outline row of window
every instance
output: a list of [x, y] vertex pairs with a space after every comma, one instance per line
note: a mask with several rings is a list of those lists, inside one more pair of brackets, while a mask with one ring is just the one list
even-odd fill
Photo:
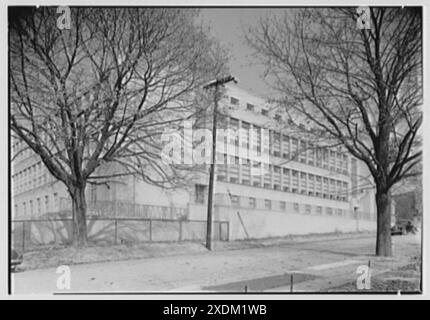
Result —
[[311, 142], [281, 133], [271, 129], [260, 130], [263, 128], [253, 124], [230, 117], [227, 117], [223, 122], [219, 124], [220, 128], [226, 127], [230, 129], [227, 136], [223, 135], [223, 131], [220, 131], [217, 137], [218, 141], [231, 144], [236, 146], [235, 154], [239, 156], [239, 146], [248, 150], [255, 150], [257, 154], [261, 152], [279, 158], [290, 160], [344, 174], [348, 174], [349, 165], [348, 164], [348, 156], [344, 153], [329, 149], [325, 147], [318, 146]]
[[[256, 106], [250, 103], [246, 103], [246, 110], [249, 111], [256, 112]], [[239, 101], [238, 99], [234, 97], [230, 97], [230, 104], [234, 106], [238, 106], [239, 105]], [[262, 108], [261, 107], [260, 114], [264, 116], [269, 116], [269, 112], [268, 109]], [[282, 117], [281, 116], [280, 114], [275, 114], [273, 118], [278, 121], [280, 121]]]
[[24, 201], [19, 204], [15, 204], [14, 209], [15, 209], [14, 216], [36, 216], [41, 214], [50, 212], [54, 210], [54, 208], [58, 208], [58, 202], [59, 200], [57, 192], [52, 195], [46, 195], [43, 197], [38, 197], [33, 200]]
[[[23, 159], [30, 157], [33, 153], [33, 151], [29, 148], [27, 146], [23, 141], [19, 140], [15, 140], [15, 141], [12, 145], [12, 154], [15, 161]], [[25, 149], [25, 150], [22, 149], [26, 148]]]
[[15, 193], [19, 193], [27, 191], [41, 186], [47, 183], [50, 178], [51, 177], [46, 168], [40, 161], [12, 175], [12, 183]]
[[230, 157], [229, 164], [217, 164], [217, 180], [253, 186], [282, 191], [302, 194], [306, 195], [342, 201], [348, 201], [349, 187], [348, 182], [305, 172], [274, 165], [251, 161], [247, 159], [225, 155], [218, 155], [225, 159]]
[[[312, 214], [316, 214], [321, 215], [324, 213], [328, 215], [346, 216], [348, 213], [348, 211], [343, 209], [337, 208], [318, 206], [313, 206], [309, 204], [292, 203], [288, 203], [285, 201], [277, 201], [269, 199], [264, 199], [264, 207], [260, 207], [260, 209], [272, 210], [285, 211], [297, 213]], [[240, 197], [237, 195], [231, 195], [230, 198], [232, 207], [242, 207], [254, 209], [257, 208], [257, 198], [253, 197]]]

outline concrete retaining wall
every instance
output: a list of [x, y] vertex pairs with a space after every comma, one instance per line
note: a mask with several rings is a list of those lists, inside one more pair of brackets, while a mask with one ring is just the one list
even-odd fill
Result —
[[[358, 220], [347, 217], [330, 216], [324, 215], [319, 216], [314, 214], [310, 215], [260, 209], [259, 210], [215, 206], [214, 219], [218, 220], [229, 221], [229, 240], [235, 240], [251, 238], [259, 239], [257, 238], [279, 237], [291, 235], [299, 235], [338, 232], [376, 231], [376, 221], [362, 219]], [[205, 206], [190, 206], [190, 219], [203, 219], [206, 214]]]

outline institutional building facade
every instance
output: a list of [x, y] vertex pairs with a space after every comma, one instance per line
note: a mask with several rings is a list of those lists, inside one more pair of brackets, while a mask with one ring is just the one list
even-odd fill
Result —
[[[217, 150], [215, 193], [215, 219], [230, 222], [230, 239], [251, 238], [340, 231], [345, 232], [376, 229], [376, 212], [373, 186], [368, 172], [363, 164], [340, 147], [330, 147], [317, 142], [305, 133], [307, 129], [288, 126], [288, 116], [261, 99], [234, 85], [227, 85], [219, 106], [224, 116], [219, 117], [219, 134], [216, 139], [227, 147]], [[208, 173], [203, 173], [185, 188], [177, 190], [165, 190], [148, 184], [135, 177], [124, 178], [118, 183], [107, 186], [89, 186], [87, 192], [89, 214], [106, 214], [136, 216], [151, 213], [157, 217], [161, 217], [206, 220]], [[38, 157], [29, 151], [22, 152], [23, 142], [13, 141], [12, 145], [15, 156], [12, 167], [13, 208], [14, 218], [41, 217], [70, 209], [70, 201], [65, 186], [53, 179]], [[226, 135], [221, 129], [229, 128]]]

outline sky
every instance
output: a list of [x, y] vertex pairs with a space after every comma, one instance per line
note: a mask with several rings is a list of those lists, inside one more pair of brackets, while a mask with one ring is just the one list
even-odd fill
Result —
[[259, 96], [266, 98], [270, 90], [262, 78], [264, 67], [253, 58], [251, 57], [252, 51], [247, 45], [244, 38], [244, 30], [246, 31], [248, 26], [255, 26], [261, 16], [276, 13], [280, 9], [248, 8], [207, 8], [201, 10], [201, 18], [210, 28], [211, 35], [218, 39], [229, 51], [230, 55], [230, 61], [229, 65], [231, 74], [238, 79], [238, 86]]

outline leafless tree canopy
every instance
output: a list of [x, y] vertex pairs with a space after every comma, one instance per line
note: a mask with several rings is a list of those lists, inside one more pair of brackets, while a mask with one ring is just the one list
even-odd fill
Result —
[[[422, 122], [422, 14], [419, 8], [370, 8], [370, 29], [358, 29], [356, 8], [319, 9], [297, 9], [287, 10], [282, 14], [262, 19], [257, 27], [251, 29], [247, 36], [248, 42], [267, 68], [266, 78], [278, 94], [278, 101], [294, 116], [300, 116], [317, 128], [319, 135], [339, 141], [356, 157], [365, 162], [375, 181], [377, 194], [382, 195], [385, 201], [391, 187], [402, 179], [414, 174], [413, 169], [421, 160], [418, 131]], [[380, 203], [380, 207], [387, 207]]]
[[116, 175], [138, 174], [150, 183], [170, 186], [180, 182], [184, 175], [179, 167], [163, 165], [160, 161], [160, 135], [166, 127], [173, 128], [203, 109], [205, 102], [200, 92], [203, 84], [217, 76], [224, 68], [224, 53], [213, 40], [206, 36], [204, 28], [196, 23], [198, 11], [191, 9], [183, 10], [179, 9], [137, 8], [71, 9], [71, 30], [58, 30], [56, 7], [36, 9], [13, 8], [10, 12], [10, 64], [11, 128], [16, 136], [23, 140], [41, 159], [53, 176], [66, 184], [72, 197], [88, 183], [96, 183], [107, 176], [94, 175], [96, 169], [105, 163], [114, 163], [119, 170]]
[[197, 95], [192, 92], [219, 71], [222, 60], [214, 45], [194, 23], [195, 12], [171, 9], [100, 9], [72, 10], [72, 26], [70, 30], [57, 30], [55, 8], [44, 8], [11, 22], [11, 63], [10, 68], [12, 113], [11, 124], [13, 131], [41, 156], [51, 173], [59, 180], [74, 183], [88, 179], [97, 167], [104, 162], [116, 162], [129, 172], [134, 172], [137, 167], [145, 179], [154, 183], [168, 181], [172, 174], [159, 166], [159, 142], [157, 138], [167, 124], [173, 125], [195, 113]]
[[[384, 174], [389, 187], [408, 173], [419, 159], [421, 152], [413, 148], [422, 119], [421, 50], [421, 12], [417, 9], [371, 9], [372, 30], [359, 30], [356, 26], [355, 8], [350, 9], [322, 10], [308, 9], [286, 14], [282, 17], [264, 19], [248, 38], [249, 42], [265, 62], [270, 83], [283, 97], [279, 100], [291, 111], [296, 111], [321, 129], [319, 134], [324, 133], [329, 137], [339, 138], [353, 155], [366, 162], [374, 176]], [[380, 135], [390, 135], [390, 150], [384, 145], [378, 145]], [[377, 154], [390, 151], [389, 163], [381, 162], [383, 157]]]

